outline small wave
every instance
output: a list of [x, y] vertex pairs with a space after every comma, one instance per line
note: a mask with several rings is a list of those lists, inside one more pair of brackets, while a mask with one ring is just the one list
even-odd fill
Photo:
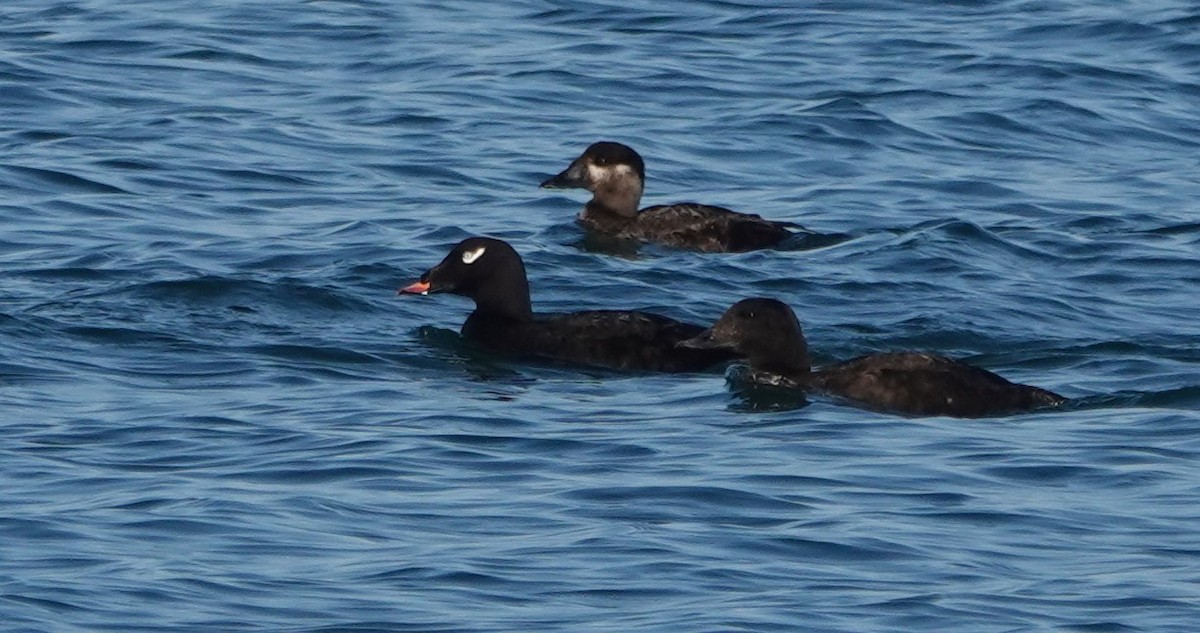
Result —
[[82, 193], [115, 194], [126, 194], [131, 193], [119, 187], [66, 172], [54, 170], [11, 165], [0, 166], [0, 167], [14, 175], [21, 184], [34, 189], [48, 191]]
[[195, 278], [146, 282], [132, 287], [127, 291], [133, 295], [158, 301], [181, 301], [210, 305], [220, 303], [262, 311], [268, 306], [287, 306], [288, 312], [303, 308], [342, 312], [364, 309], [368, 306], [363, 302], [338, 290], [305, 284], [278, 281], [272, 282], [212, 275]]
[[318, 363], [353, 364], [376, 364], [385, 362], [378, 357], [353, 350], [341, 348], [318, 347], [309, 345], [287, 344], [266, 345], [250, 346], [246, 351], [256, 354], [287, 360], [295, 360]]
[[273, 60], [257, 55], [243, 51], [237, 51], [207, 47], [200, 47], [174, 53], [162, 56], [166, 59], [209, 62], [229, 62], [233, 64], [263, 67], [284, 67], [285, 65]]
[[1189, 385], [1169, 389], [1146, 391], [1127, 390], [1076, 398], [1069, 401], [1067, 408], [1078, 410], [1120, 409], [1163, 409], [1185, 411], [1200, 411], [1200, 385]]
[[[581, 488], [565, 493], [570, 499], [598, 505], [597, 512], [606, 513], [602, 508], [631, 510], [685, 516], [700, 512], [707, 514], [715, 511], [724, 516], [729, 513], [730, 508], [739, 508], [742, 512], [749, 510], [781, 514], [771, 519], [761, 518], [771, 523], [787, 522], [789, 516], [804, 509], [804, 504], [725, 487], [701, 486], [643, 486], [615, 487]], [[757, 521], [747, 516], [741, 516], [737, 521]]]
[[296, 175], [252, 169], [215, 169], [211, 171], [225, 179], [249, 183], [268, 185], [282, 185], [285, 189], [295, 186], [313, 186], [319, 183]]
[[49, 369], [32, 365], [15, 363], [0, 362], [0, 385], [15, 385], [20, 384], [25, 385], [54, 382], [59, 382], [70, 379], [71, 373], [56, 369]]
[[779, 557], [787, 560], [856, 562], [867, 561], [887, 561], [920, 558], [919, 552], [913, 548], [879, 539], [859, 539], [851, 543], [786, 536], [780, 536], [768, 539], [744, 540], [740, 548]]
[[91, 53], [108, 53], [120, 55], [131, 55], [140, 54], [158, 49], [163, 45], [159, 42], [128, 39], [96, 38], [92, 39], [83, 39], [59, 43], [64, 49], [80, 51]]

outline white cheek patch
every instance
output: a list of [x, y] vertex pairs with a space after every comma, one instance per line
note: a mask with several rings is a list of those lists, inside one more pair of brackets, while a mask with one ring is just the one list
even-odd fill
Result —
[[484, 254], [486, 247], [481, 246], [473, 250], [465, 251], [462, 256], [462, 260], [464, 264], [472, 264]]
[[588, 180], [591, 182], [599, 182], [608, 177], [607, 170], [604, 168], [591, 163], [588, 163], [586, 167], [588, 174]]
[[623, 181], [631, 179], [636, 179], [636, 173], [633, 168], [628, 165], [620, 164], [601, 166], [589, 163], [587, 166], [588, 177], [591, 182], [604, 182], [610, 180], [614, 180]]
[[617, 165], [615, 170], [617, 174], [623, 178], [634, 177], [637, 175], [633, 168], [628, 165], [624, 164]]

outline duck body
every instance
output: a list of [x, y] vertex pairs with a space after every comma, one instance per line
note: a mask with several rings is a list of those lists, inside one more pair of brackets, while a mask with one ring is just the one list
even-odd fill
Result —
[[462, 336], [487, 348], [511, 355], [528, 356], [612, 369], [675, 372], [700, 371], [735, 357], [729, 350], [703, 350], [680, 347], [678, 343], [701, 333], [705, 328], [648, 312], [608, 310], [537, 314], [533, 312], [524, 265], [516, 251], [504, 241], [488, 238], [470, 238], [456, 245], [443, 261], [422, 275], [420, 280], [400, 290], [403, 294], [424, 294], [446, 292], [471, 297], [477, 305], [462, 327]]
[[611, 237], [705, 252], [741, 252], [766, 248], [776, 245], [792, 234], [781, 224], [763, 219], [759, 216], [735, 212], [722, 207], [687, 202], [649, 207], [642, 210], [632, 219], [607, 212], [590, 212], [587, 206], [579, 217], [579, 222], [585, 229]]
[[827, 395], [846, 400], [868, 409], [918, 416], [982, 417], [1062, 405], [1067, 399], [1046, 389], [1012, 382], [994, 373], [945, 356], [920, 352], [893, 352], [867, 355], [814, 370], [809, 365], [807, 346], [798, 321], [789, 307], [773, 299], [747, 299], [733, 305], [709, 330], [682, 344], [689, 347], [732, 349], [750, 360], [748, 376], [751, 381]]
[[523, 321], [492, 317], [476, 311], [468, 318], [462, 329], [463, 336], [487, 347], [512, 355], [526, 355], [613, 369], [673, 372], [700, 371], [731, 357], [727, 354], [715, 355], [679, 354], [678, 342], [697, 335], [704, 330], [702, 326], [679, 322], [667, 317], [647, 312], [606, 310], [569, 313], [535, 314], [533, 320]]
[[1028, 410], [1062, 404], [1066, 399], [1046, 389], [1014, 383], [994, 373], [945, 356], [916, 352], [894, 352], [863, 356], [814, 371], [808, 379], [809, 389], [861, 403], [870, 408], [919, 416], [941, 415], [959, 417], [980, 417]]
[[584, 188], [594, 194], [577, 218], [580, 223], [587, 230], [607, 236], [709, 252], [739, 252], [773, 247], [792, 235], [787, 223], [768, 220], [756, 215], [737, 212], [723, 207], [689, 202], [638, 208], [644, 188], [644, 161], [633, 149], [619, 143], [599, 142], [590, 146], [562, 172], [540, 184], [544, 188]]

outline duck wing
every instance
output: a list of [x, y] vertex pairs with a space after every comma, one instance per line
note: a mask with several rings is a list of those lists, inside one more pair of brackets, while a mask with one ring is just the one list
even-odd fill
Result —
[[698, 325], [680, 322], [657, 314], [635, 311], [585, 311], [570, 313], [538, 314], [529, 322], [477, 321], [463, 334], [487, 345], [507, 352], [611, 369], [675, 372], [700, 371], [735, 358], [734, 353], [724, 350], [701, 350], [678, 347], [676, 343], [697, 336], [704, 328]]
[[1062, 404], [1066, 399], [1052, 392], [1036, 387], [1014, 383], [994, 373], [944, 356], [911, 352], [867, 355], [813, 372], [812, 386], [821, 391], [858, 402], [870, 408], [914, 415], [945, 415], [963, 417], [987, 416]]
[[693, 203], [678, 203], [648, 207], [639, 212], [635, 221], [629, 224], [624, 230], [629, 238], [710, 252], [740, 252], [772, 247], [791, 235], [787, 223], [768, 220], [758, 215], [737, 212], [723, 207]]

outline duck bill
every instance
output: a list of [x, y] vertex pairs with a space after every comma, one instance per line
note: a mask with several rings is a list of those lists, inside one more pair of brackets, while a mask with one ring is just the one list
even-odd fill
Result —
[[541, 188], [555, 189], [578, 188], [586, 188], [587, 183], [584, 178], [584, 170], [581, 164], [577, 162], [573, 162], [567, 169], [540, 184]]
[[680, 341], [675, 345], [678, 347], [694, 349], [729, 349], [729, 346], [714, 339], [712, 330], [708, 329], [694, 337]]
[[397, 295], [407, 294], [426, 295], [434, 292], [438, 292], [441, 288], [435, 288], [431, 282], [433, 269], [423, 274], [418, 280], [397, 290]]
[[428, 295], [432, 286], [426, 281], [418, 281], [397, 290], [397, 295], [410, 294]]

